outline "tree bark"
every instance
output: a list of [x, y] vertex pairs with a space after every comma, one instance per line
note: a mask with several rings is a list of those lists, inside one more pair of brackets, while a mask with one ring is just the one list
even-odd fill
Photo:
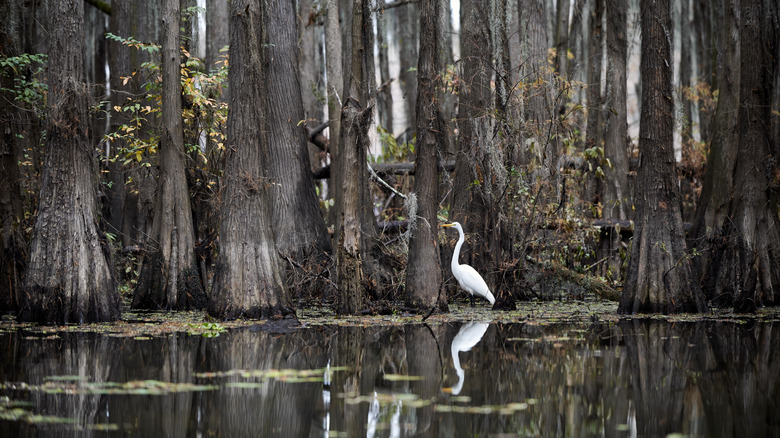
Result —
[[119, 298], [111, 269], [107, 261], [98, 231], [96, 216], [96, 169], [90, 135], [89, 92], [85, 83], [84, 58], [84, 3], [79, 0], [62, 1], [49, 3], [49, 75], [48, 79], [46, 159], [43, 171], [38, 210], [20, 302], [19, 320], [51, 324], [81, 323], [116, 320], [119, 316]]
[[[588, 55], [587, 80], [587, 111], [585, 149], [604, 147], [604, 132], [603, 128], [604, 118], [602, 112], [603, 102], [601, 88], [602, 79], [603, 37], [603, 29], [602, 20], [604, 13], [604, 0], [592, 0], [589, 22], [589, 30], [587, 51]], [[601, 201], [600, 196], [603, 190], [601, 182], [594, 172], [588, 172], [584, 202], [597, 204]]]
[[[734, 109], [739, 107], [740, 76], [739, 69], [739, 8], [737, 0], [725, 0], [725, 4], [721, 11], [717, 27], [722, 31], [717, 33], [719, 51], [717, 72], [715, 81], [718, 85], [718, 101], [712, 123], [710, 148], [708, 154], [701, 194], [698, 201], [697, 211], [689, 237], [689, 247], [702, 249], [713, 243], [721, 231], [728, 215], [728, 205], [734, 186], [734, 169], [738, 148], [737, 117], [734, 117]], [[694, 261], [701, 281], [708, 270], [713, 255], [711, 251], [703, 251]], [[714, 288], [704, 287], [709, 299], [713, 298]]]
[[[567, 73], [570, 78], [574, 80], [582, 81], [583, 66], [586, 65], [586, 49], [584, 48], [585, 42], [583, 32], [583, 16], [586, 12], [587, 0], [574, 0], [573, 10], [570, 27], [568, 48], [572, 55], [572, 59], [569, 63]], [[573, 100], [580, 102], [581, 98], [577, 97]], [[581, 86], [577, 88], [581, 91]]]
[[[604, 196], [602, 202], [602, 218], [623, 220], [630, 219], [632, 202], [628, 186], [628, 154], [627, 103], [627, 79], [626, 70], [627, 56], [626, 17], [627, 5], [625, 1], [606, 0], [607, 20], [607, 86], [605, 104], [608, 109], [605, 113], [605, 134], [604, 157], [611, 165], [604, 165]], [[622, 262], [619, 252], [621, 245], [620, 233], [613, 229], [608, 232], [608, 238], [601, 241], [602, 252], [598, 255], [610, 257], [605, 265], [609, 270], [613, 279], [620, 276]]]
[[724, 245], [714, 247], [715, 255], [709, 271], [714, 283], [716, 297], [733, 297], [735, 312], [752, 312], [760, 305], [778, 305], [778, 295], [775, 290], [780, 284], [780, 234], [776, 201], [769, 196], [772, 189], [777, 189], [778, 166], [772, 159], [774, 152], [770, 146], [771, 128], [771, 109], [774, 76], [778, 61], [777, 44], [777, 5], [769, 0], [740, 0], [740, 94], [737, 119], [738, 145], [734, 175], [734, 191], [729, 203], [729, 217], [720, 240]]
[[268, 1], [260, 0], [232, 0], [230, 4], [230, 30], [231, 63], [228, 81], [242, 91], [231, 93], [228, 123], [225, 172], [222, 183], [221, 215], [219, 229], [220, 247], [212, 290], [209, 297], [208, 312], [215, 317], [228, 319], [243, 318], [264, 318], [294, 314], [294, 309], [283, 279], [283, 262], [277, 250], [271, 225], [271, 206], [269, 188], [271, 183], [263, 173], [267, 165], [268, 131], [263, 121], [267, 120], [269, 65], [272, 57], [268, 22], [271, 18]]
[[[0, 137], [0, 199], [0, 312], [17, 309], [20, 289], [20, 284], [24, 271], [24, 254], [26, 250], [26, 242], [19, 226], [24, 216], [17, 154], [20, 149], [20, 142], [18, 138], [22, 131], [22, 122], [26, 117], [25, 112], [13, 103], [14, 99], [7, 90], [12, 90], [15, 79], [19, 73], [10, 70], [0, 72], [0, 103], [0, 123], [3, 127]], [[0, 58], [9, 58], [23, 54], [24, 16], [25, 11], [21, 0], [10, 0], [0, 4], [0, 22], [5, 23], [0, 29]]]
[[225, 53], [221, 53], [222, 49], [229, 44], [228, 13], [229, 9], [228, 0], [207, 0], [206, 5], [206, 47], [205, 62], [208, 70], [214, 69], [217, 62], [223, 59]]
[[439, 178], [437, 163], [441, 152], [447, 149], [446, 126], [440, 110], [440, 100], [438, 90], [441, 86], [441, 66], [439, 60], [442, 36], [439, 27], [439, 18], [442, 6], [441, 0], [423, 0], [420, 4], [420, 38], [428, 43], [420, 45], [418, 64], [418, 95], [416, 108], [417, 156], [414, 189], [417, 199], [417, 216], [409, 218], [412, 222], [407, 269], [405, 302], [408, 306], [420, 309], [430, 309], [438, 305], [441, 310], [447, 310], [446, 297], [439, 299], [442, 280], [438, 236], [439, 229], [437, 215], [439, 208], [438, 186]]
[[265, 99], [267, 114], [265, 118], [259, 120], [263, 125], [263, 131], [267, 132], [267, 143], [262, 144], [267, 150], [268, 176], [271, 180], [272, 223], [276, 244], [282, 255], [301, 262], [310, 254], [318, 258], [331, 251], [331, 245], [324, 221], [320, 212], [309, 161], [307, 135], [304, 120], [304, 111], [298, 74], [299, 69], [297, 44], [299, 36], [294, 2], [290, 0], [267, 0], [268, 16], [274, 18], [267, 21], [267, 47], [264, 51], [266, 65], [267, 91]]
[[607, 0], [607, 55], [608, 55], [606, 104], [609, 109], [606, 113], [606, 119], [605, 158], [609, 159], [612, 166], [605, 166], [605, 187], [602, 218], [607, 219], [615, 219], [624, 220], [630, 218], [631, 200], [629, 194], [627, 177], [628, 173], [627, 114], [626, 98], [627, 92], [626, 66], [627, 56], [626, 17], [627, 5], [624, 1]]
[[337, 312], [341, 314], [352, 314], [362, 310], [367, 298], [367, 281], [365, 265], [367, 254], [367, 234], [374, 235], [364, 222], [370, 205], [366, 205], [369, 198], [367, 183], [367, 152], [369, 144], [368, 131], [373, 110], [371, 78], [374, 73], [373, 64], [373, 28], [370, 15], [370, 4], [368, 0], [354, 0], [352, 6], [350, 67], [345, 76], [343, 105], [341, 115], [341, 136], [338, 149], [333, 159], [339, 172], [336, 227], [336, 261], [339, 292]]
[[331, 156], [331, 168], [335, 170], [331, 175], [328, 185], [329, 194], [334, 200], [335, 208], [329, 209], [328, 223], [333, 224], [337, 222], [341, 203], [339, 199], [341, 195], [338, 189], [341, 172], [339, 168], [339, 163], [335, 158], [340, 150], [341, 134], [341, 119], [344, 79], [343, 73], [342, 42], [339, 24], [339, 0], [327, 1], [327, 11], [325, 37], [326, 55], [327, 101], [329, 124], [329, 152]]
[[377, 51], [378, 57], [380, 82], [377, 94], [378, 118], [378, 125], [391, 134], [393, 133], [393, 108], [392, 85], [393, 79], [390, 74], [389, 58], [388, 29], [387, 22], [391, 13], [382, 10], [377, 12], [376, 22], [377, 24]]
[[637, 210], [634, 234], [626, 281], [618, 309], [618, 313], [636, 313], [655, 312], [666, 313], [689, 312], [705, 312], [706, 308], [700, 287], [692, 273], [690, 260], [687, 252], [680, 208], [680, 197], [673, 150], [674, 98], [672, 87], [671, 48], [670, 43], [673, 32], [668, 0], [641, 0], [642, 51], [641, 70], [643, 97], [641, 106], [640, 147], [641, 162], [638, 174]]
[[568, 60], [569, 38], [569, 19], [571, 0], [556, 0], [555, 44], [556, 48], [555, 64], [556, 70], [562, 78], [568, 76]]
[[298, 1], [297, 24], [300, 31], [300, 39], [296, 41], [298, 48], [299, 58], [300, 85], [305, 119], [309, 127], [315, 127], [324, 120], [325, 97], [327, 92], [325, 88], [325, 60], [323, 54], [323, 44], [324, 28], [322, 21], [324, 7], [314, 0]]
[[555, 143], [550, 138], [550, 128], [551, 110], [548, 104], [550, 96], [551, 70], [548, 64], [548, 54], [547, 1], [539, 0], [522, 0], [520, 4], [521, 12], [521, 23], [525, 23], [523, 31], [524, 48], [526, 63], [522, 80], [530, 85], [525, 94], [525, 119], [530, 125], [536, 145], [538, 160], [551, 172], [554, 165], [556, 152], [552, 148]]
[[160, 171], [156, 196], [151, 239], [147, 246], [148, 250], [144, 260], [132, 304], [133, 308], [152, 309], [196, 309], [205, 307], [206, 297], [199, 275], [194, 247], [195, 237], [190, 200], [185, 173], [184, 148], [184, 139], [181, 110], [181, 98], [179, 33], [180, 19], [179, 0], [165, 0], [163, 4], [162, 21], [162, 129], [160, 147]]
[[416, 70], [419, 57], [419, 17], [420, 11], [417, 3], [409, 3], [399, 7], [396, 11], [398, 28], [396, 34], [399, 41], [399, 60], [400, 66], [399, 83], [403, 94], [406, 117], [405, 125], [410, 132], [409, 139], [413, 138], [416, 120], [417, 84], [418, 80]]

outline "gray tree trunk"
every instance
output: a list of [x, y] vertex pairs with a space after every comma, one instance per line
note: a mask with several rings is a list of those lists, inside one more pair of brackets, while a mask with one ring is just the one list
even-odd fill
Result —
[[377, 26], [377, 41], [376, 41], [379, 65], [380, 81], [379, 88], [377, 93], [378, 119], [378, 125], [391, 134], [393, 133], [393, 108], [392, 85], [393, 79], [390, 74], [388, 44], [389, 39], [387, 22], [391, 15], [386, 11], [379, 11], [376, 18]]
[[672, 87], [671, 50], [670, 37], [673, 33], [668, 0], [641, 0], [642, 49], [641, 70], [643, 97], [641, 105], [640, 148], [641, 162], [638, 174], [637, 214], [626, 281], [618, 309], [619, 313], [649, 313], [706, 312], [702, 291], [692, 272], [690, 260], [687, 252], [680, 208], [680, 198], [673, 147], [674, 113], [674, 97]]
[[370, 15], [370, 2], [366, 0], [354, 0], [352, 6], [350, 67], [345, 76], [343, 105], [341, 115], [341, 135], [338, 149], [333, 157], [338, 173], [338, 187], [336, 229], [336, 261], [339, 292], [337, 310], [341, 314], [353, 314], [363, 309], [367, 298], [366, 280], [367, 234], [374, 235], [366, 222], [369, 195], [367, 184], [367, 151], [369, 144], [368, 132], [373, 110], [372, 87], [373, 67], [373, 28]]
[[569, 20], [571, 0], [557, 0], [556, 12], [555, 35], [555, 45], [556, 49], [555, 64], [556, 70], [562, 78], [568, 76], [568, 51], [570, 43], [569, 40]]
[[[585, 148], [590, 149], [604, 146], [603, 116], [602, 111], [603, 101], [601, 89], [602, 77], [603, 39], [604, 35], [602, 21], [604, 13], [604, 0], [592, 0], [589, 20], [587, 81], [587, 111]], [[601, 182], [594, 172], [588, 172], [585, 198], [585, 202], [598, 203], [602, 191]], [[596, 163], [594, 168], [601, 163]]]
[[522, 0], [520, 8], [520, 22], [524, 23], [523, 36], [523, 44], [526, 61], [522, 79], [525, 83], [530, 84], [526, 89], [525, 96], [525, 118], [532, 132], [538, 161], [544, 166], [548, 174], [554, 171], [557, 152], [555, 148], [556, 143], [551, 137], [550, 121], [553, 116], [551, 105], [551, 89], [552, 71], [548, 64], [548, 52], [549, 46], [547, 20], [547, 1], [539, 0]]
[[399, 82], [403, 93], [407, 118], [405, 126], [411, 131], [408, 140], [413, 138], [416, 120], [417, 84], [418, 80], [416, 71], [419, 54], [419, 23], [420, 11], [417, 3], [409, 3], [396, 8], [397, 18], [396, 22], [398, 26], [396, 33], [398, 39], [400, 68]]
[[217, 62], [223, 59], [225, 53], [220, 52], [223, 48], [229, 44], [228, 14], [229, 8], [228, 0], [207, 0], [206, 5], [206, 47], [205, 62], [208, 70], [214, 69]]
[[[734, 145], [738, 142], [737, 119], [734, 115], [734, 109], [739, 107], [740, 74], [739, 69], [739, 8], [737, 0], [725, 0], [725, 5], [720, 11], [717, 27], [722, 30], [717, 33], [717, 44], [719, 48], [718, 65], [715, 81], [718, 85], [718, 103], [712, 120], [711, 137], [703, 184], [692, 228], [689, 233], [689, 246], [700, 249], [705, 248], [720, 232], [728, 215], [728, 205], [734, 186], [734, 168], [738, 148]], [[703, 251], [695, 260], [701, 278], [708, 271], [712, 256], [712, 251]], [[712, 299], [713, 288], [704, 287], [708, 294], [708, 298]]]
[[740, 93], [737, 120], [738, 146], [734, 174], [734, 190], [729, 202], [729, 216], [718, 246], [714, 248], [715, 253], [710, 269], [710, 277], [714, 280], [715, 296], [731, 296], [736, 312], [752, 312], [760, 305], [778, 305], [777, 289], [780, 284], [780, 234], [776, 201], [770, 198], [768, 188], [777, 174], [777, 165], [767, 161], [774, 153], [770, 146], [771, 128], [771, 108], [775, 70], [778, 62], [777, 4], [769, 0], [740, 0]]
[[331, 158], [331, 176], [328, 182], [328, 192], [334, 200], [334, 208], [329, 209], [328, 224], [335, 224], [339, 215], [340, 202], [339, 179], [342, 173], [338, 167], [340, 163], [334, 159], [340, 150], [341, 132], [341, 107], [344, 96], [343, 89], [344, 84], [341, 30], [339, 26], [339, 16], [340, 12], [339, 1], [327, 1], [327, 9], [325, 37], [326, 55], [327, 99], [329, 126], [329, 150]]
[[[627, 36], [627, 18], [626, 14], [628, 6], [625, 1], [615, 0], [606, 0], [607, 20], [607, 80], [605, 122], [605, 151], [604, 156], [612, 164], [604, 166], [604, 197], [602, 201], [602, 219], [630, 220], [632, 211], [632, 202], [628, 185], [628, 167], [627, 90], [627, 81], [626, 66], [628, 53]], [[613, 277], [618, 277], [622, 263], [619, 253], [621, 242], [619, 230], [611, 229], [609, 239], [602, 239], [602, 245], [608, 245], [605, 252], [599, 255], [609, 257], [608, 265]]]
[[79, 0], [63, 0], [49, 4], [49, 59], [46, 155], [37, 214], [20, 303], [19, 320], [53, 324], [80, 323], [116, 320], [119, 316], [119, 298], [111, 268], [106, 259], [96, 222], [96, 168], [90, 134], [89, 91], [85, 82], [84, 59], [84, 3]]
[[305, 125], [300, 83], [297, 73], [299, 69], [297, 44], [299, 36], [294, 2], [290, 0], [266, 0], [270, 19], [267, 23], [267, 47], [264, 52], [266, 63], [266, 117], [260, 120], [267, 135], [267, 175], [271, 180], [272, 223], [277, 247], [282, 255], [301, 262], [310, 254], [318, 258], [331, 251], [331, 245], [324, 221], [320, 212], [309, 160]]
[[180, 21], [179, 0], [165, 0], [163, 4], [162, 21], [162, 129], [159, 154], [160, 158], [160, 171], [156, 196], [151, 238], [147, 244], [147, 249], [132, 304], [133, 308], [154, 309], [197, 309], [205, 306], [206, 296], [199, 276], [194, 242], [195, 238], [190, 200], [185, 173], [184, 139], [181, 110], [181, 98], [179, 32]]
[[273, 183], [264, 172], [268, 165], [269, 134], [264, 123], [270, 112], [267, 108], [269, 71], [272, 54], [270, 43], [277, 37], [266, 34], [271, 13], [265, 0], [230, 0], [230, 30], [231, 64], [229, 72], [230, 84], [240, 84], [241, 93], [230, 93], [230, 107], [243, 109], [230, 112], [228, 119], [225, 173], [223, 179], [219, 226], [220, 246], [215, 275], [208, 305], [208, 314], [220, 318], [263, 318], [294, 314], [294, 309], [283, 278], [284, 266], [274, 240], [269, 186]]
[[607, 219], [628, 220], [631, 214], [631, 202], [627, 179], [628, 175], [627, 110], [626, 102], [627, 96], [626, 62], [628, 53], [626, 21], [627, 4], [623, 1], [607, 0], [607, 82], [606, 105], [609, 110], [605, 112], [606, 116], [605, 157], [610, 160], [612, 166], [605, 166], [605, 185], [602, 218]]
[[85, 58], [86, 80], [90, 87], [91, 101], [100, 106], [98, 111], [94, 111], [91, 116], [91, 123], [92, 135], [96, 145], [106, 133], [108, 126], [104, 110], [108, 110], [104, 102], [107, 98], [107, 86], [108, 78], [106, 74], [107, 52], [108, 42], [104, 35], [108, 31], [106, 17], [102, 11], [97, 8], [89, 6], [85, 8]]
[[315, 127], [324, 121], [324, 114], [326, 90], [325, 85], [325, 60], [323, 54], [323, 45], [324, 27], [321, 22], [321, 5], [315, 0], [304, 0], [297, 3], [299, 10], [297, 23], [300, 33], [300, 39], [297, 43], [299, 54], [300, 85], [305, 119], [308, 127]]
[[408, 306], [420, 309], [430, 309], [436, 306], [443, 310], [447, 309], [446, 296], [439, 300], [442, 283], [438, 236], [439, 229], [437, 215], [439, 208], [438, 186], [439, 182], [438, 165], [440, 152], [447, 150], [447, 129], [440, 110], [441, 64], [439, 60], [441, 47], [440, 14], [442, 7], [441, 0], [423, 0], [420, 4], [420, 38], [428, 43], [420, 46], [418, 65], [418, 97], [416, 111], [417, 152], [414, 191], [417, 197], [417, 217], [410, 218], [412, 222], [407, 269], [405, 302]]
[[[10, 70], [0, 73], [0, 117], [4, 129], [0, 133], [0, 175], [0, 219], [0, 311], [17, 310], [19, 297], [20, 285], [24, 270], [24, 255], [27, 243], [17, 224], [21, 223], [24, 216], [18, 159], [17, 155], [21, 145], [19, 137], [23, 131], [23, 120], [27, 118], [26, 112], [13, 103], [14, 99], [9, 90], [13, 89], [14, 81], [18, 74]], [[9, 0], [0, 4], [0, 22], [5, 23], [0, 29], [0, 58], [14, 57], [22, 54], [24, 49], [25, 21], [24, 17], [25, 11], [22, 0]]]

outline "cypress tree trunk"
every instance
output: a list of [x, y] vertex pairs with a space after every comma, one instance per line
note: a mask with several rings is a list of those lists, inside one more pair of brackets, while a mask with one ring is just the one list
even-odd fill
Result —
[[267, 151], [268, 176], [273, 183], [271, 187], [272, 216], [273, 230], [277, 246], [282, 255], [301, 261], [310, 254], [320, 257], [331, 250], [330, 240], [320, 211], [310, 167], [305, 126], [301, 121], [305, 119], [298, 73], [298, 32], [294, 2], [287, 0], [266, 0], [270, 19], [266, 22], [268, 42], [265, 50], [267, 89], [265, 104], [268, 111], [266, 118], [260, 119], [267, 134], [267, 142], [263, 145]]
[[378, 124], [389, 133], [393, 134], [393, 110], [392, 83], [393, 79], [390, 75], [388, 37], [388, 31], [387, 22], [391, 15], [386, 11], [378, 11], [376, 20], [377, 24], [377, 48], [380, 77], [380, 83], [377, 95], [378, 111]]
[[[738, 4], [736, 0], [724, 0], [725, 4], [720, 13], [718, 27], [722, 30], [717, 33], [719, 52], [716, 79], [718, 85], [718, 103], [712, 120], [711, 139], [702, 188], [692, 228], [689, 233], [689, 247], [702, 249], [715, 242], [728, 216], [728, 205], [734, 186], [734, 169], [738, 147], [737, 117], [734, 116], [734, 110], [739, 104], [740, 75], [739, 70], [739, 41]], [[708, 270], [712, 257], [712, 251], [703, 251], [695, 260], [700, 278], [707, 285], [704, 275]], [[714, 287], [704, 287], [708, 299], [714, 298]]]
[[199, 276], [194, 248], [194, 231], [191, 207], [185, 172], [183, 125], [182, 127], [179, 36], [180, 13], [178, 0], [165, 0], [163, 4], [162, 51], [162, 131], [159, 150], [160, 168], [151, 237], [147, 244], [148, 252], [144, 260], [132, 304], [133, 308], [154, 309], [196, 309], [205, 307], [206, 296]]
[[[604, 197], [602, 201], [602, 218], [624, 220], [631, 219], [631, 202], [628, 183], [627, 107], [626, 103], [627, 93], [626, 70], [627, 54], [626, 19], [627, 5], [625, 1], [615, 0], [606, 0], [607, 20], [607, 80], [606, 105], [609, 111], [605, 111], [605, 136], [604, 157], [610, 160], [612, 166], [604, 166]], [[621, 244], [620, 233], [611, 228], [609, 239], [602, 239], [602, 252], [600, 256], [609, 256], [607, 264], [614, 278], [619, 277], [622, 261], [618, 252]]]
[[413, 138], [416, 120], [417, 84], [418, 80], [416, 71], [419, 54], [419, 39], [420, 31], [418, 18], [420, 13], [417, 2], [413, 2], [399, 6], [396, 11], [398, 28], [396, 33], [400, 50], [399, 61], [400, 65], [399, 82], [404, 98], [406, 114], [406, 128], [413, 132], [405, 139], [409, 142]]
[[780, 285], [780, 234], [776, 199], [770, 198], [771, 188], [777, 187], [778, 165], [770, 159], [775, 154], [771, 147], [771, 108], [775, 70], [778, 66], [777, 37], [778, 5], [768, 0], [740, 0], [740, 17], [742, 21], [740, 39], [740, 94], [737, 121], [738, 143], [733, 194], [729, 204], [729, 216], [719, 241], [724, 244], [715, 247], [713, 261], [710, 267], [710, 276], [715, 282], [715, 296], [733, 297], [734, 310], [741, 312], [752, 312], [760, 305], [778, 305], [778, 294], [776, 290]]
[[437, 90], [440, 86], [440, 45], [439, 16], [442, 6], [440, 0], [423, 0], [420, 4], [420, 21], [421, 39], [429, 43], [420, 46], [418, 65], [418, 95], [416, 109], [417, 154], [414, 187], [418, 205], [417, 216], [409, 219], [412, 221], [406, 282], [406, 302], [408, 306], [421, 309], [429, 309], [437, 305], [442, 309], [447, 309], [446, 296], [437, 302], [442, 282], [438, 237], [438, 191], [439, 177], [437, 164], [440, 150], [446, 150], [446, 126], [440, 111], [440, 101]]
[[[587, 111], [585, 149], [603, 147], [604, 138], [602, 106], [603, 102], [601, 90], [602, 74], [603, 40], [603, 29], [602, 20], [604, 13], [604, 0], [592, 0], [590, 15], [587, 54], [588, 58], [587, 77]], [[600, 180], [596, 177], [595, 172], [588, 172], [585, 194], [585, 202], [599, 203], [602, 189]]]
[[299, 58], [300, 86], [304, 112], [306, 122], [309, 127], [317, 127], [324, 119], [325, 102], [321, 99], [326, 95], [325, 78], [324, 39], [323, 8], [317, 0], [298, 0], [297, 25], [300, 31], [300, 40], [296, 41], [298, 46]]
[[525, 69], [522, 80], [530, 85], [527, 89], [525, 95], [525, 119], [532, 127], [535, 137], [537, 154], [540, 162], [550, 171], [553, 166], [555, 151], [550, 149], [555, 143], [548, 138], [550, 133], [549, 122], [551, 115], [551, 111], [548, 107], [548, 101], [551, 77], [551, 71], [548, 65], [548, 54], [547, 1], [539, 0], [521, 0], [521, 23], [524, 23], [523, 38], [526, 58]]
[[[19, 285], [24, 271], [24, 258], [25, 246], [24, 237], [18, 226], [23, 217], [23, 212], [17, 152], [19, 148], [18, 136], [22, 130], [19, 122], [25, 117], [24, 112], [13, 103], [13, 98], [8, 91], [1, 91], [0, 96], [0, 117], [4, 127], [0, 135], [0, 176], [0, 214], [0, 312], [17, 308], [20, 289]], [[0, 29], [0, 57], [5, 58], [17, 56], [22, 53], [24, 29], [22, 0], [10, 0], [0, 3], [0, 22], [5, 23]], [[16, 72], [3, 70], [0, 74], [0, 90], [12, 90]]]
[[706, 308], [700, 287], [693, 274], [687, 252], [680, 208], [680, 196], [675, 165], [673, 142], [674, 123], [670, 36], [672, 31], [672, 24], [669, 12], [669, 0], [641, 0], [642, 51], [641, 70], [643, 97], [641, 106], [640, 147], [641, 161], [638, 176], [637, 214], [626, 281], [618, 309], [619, 313], [659, 312], [664, 313], [691, 312], [705, 312]]
[[271, 225], [269, 181], [263, 173], [267, 166], [268, 133], [263, 123], [267, 116], [268, 80], [268, 65], [271, 55], [267, 32], [269, 16], [268, 3], [264, 0], [231, 0], [230, 27], [231, 66], [229, 72], [229, 82], [242, 91], [230, 94], [230, 107], [235, 109], [228, 114], [227, 153], [220, 209], [220, 246], [213, 286], [209, 299], [208, 312], [215, 317], [228, 319], [270, 317], [293, 314], [294, 309], [283, 279], [283, 262], [277, 250]]
[[45, 324], [79, 323], [116, 320], [119, 316], [119, 299], [114, 279], [100, 240], [96, 219], [96, 169], [90, 135], [89, 92], [85, 83], [84, 58], [84, 3], [79, 0], [63, 0], [49, 3], [49, 76], [48, 80], [46, 157], [43, 172], [38, 209], [21, 298], [19, 319], [23, 321], [35, 321]]
[[627, 93], [626, 69], [627, 53], [626, 20], [627, 5], [624, 1], [612, 0], [607, 0], [607, 53], [608, 57], [606, 106], [611, 110], [606, 112], [606, 120], [605, 157], [611, 161], [612, 166], [605, 166], [605, 184], [603, 218], [626, 220], [630, 218], [631, 202], [629, 195], [627, 176], [628, 172], [627, 115], [626, 99]]
[[571, 0], [556, 0], [555, 44], [556, 49], [555, 64], [556, 70], [562, 78], [568, 76], [568, 59], [569, 37], [569, 17], [571, 4]]
[[368, 132], [373, 108], [373, 101], [370, 97], [373, 68], [373, 32], [370, 16], [369, 0], [354, 0], [352, 6], [351, 39], [351, 58], [349, 72], [345, 74], [344, 95], [341, 117], [341, 134], [338, 149], [333, 159], [339, 172], [336, 227], [336, 258], [339, 293], [337, 311], [342, 314], [356, 313], [363, 308], [367, 297], [365, 263], [368, 256], [365, 233], [371, 233], [365, 225], [366, 209], [371, 207], [364, 202], [369, 199], [367, 191], [367, 151], [369, 144]]
[[205, 61], [207, 69], [213, 69], [215, 65], [221, 58], [224, 54], [219, 51], [229, 44], [228, 21], [228, 0], [206, 0], [206, 48]]
[[339, 215], [339, 210], [341, 203], [339, 198], [341, 194], [338, 189], [341, 172], [339, 168], [339, 162], [336, 158], [340, 149], [341, 135], [341, 103], [343, 96], [344, 79], [343, 74], [342, 41], [339, 23], [339, 1], [327, 1], [327, 11], [325, 36], [326, 56], [327, 98], [327, 103], [329, 123], [329, 152], [331, 156], [331, 176], [328, 182], [329, 195], [334, 199], [335, 208], [329, 209], [328, 224], [335, 224]]

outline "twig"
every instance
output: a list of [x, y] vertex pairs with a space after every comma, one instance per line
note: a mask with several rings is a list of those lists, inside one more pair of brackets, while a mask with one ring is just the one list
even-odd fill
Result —
[[367, 162], [367, 166], [369, 171], [374, 178], [387, 188], [397, 195], [403, 199], [407, 199], [407, 196], [401, 193], [381, 178], [374, 170], [371, 165]]

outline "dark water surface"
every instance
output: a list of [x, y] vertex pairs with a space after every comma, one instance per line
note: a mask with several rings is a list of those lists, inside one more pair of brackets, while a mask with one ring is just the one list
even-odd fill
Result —
[[674, 433], [696, 436], [780, 436], [780, 322], [753, 320], [688, 322], [646, 319], [605, 322], [527, 323], [435, 322], [427, 324], [354, 326], [312, 325], [286, 335], [266, 333], [255, 328], [235, 329], [210, 338], [183, 333], [137, 338], [94, 333], [57, 332], [49, 334], [22, 329], [0, 331], [0, 437], [31, 436], [191, 436], [214, 437], [270, 436], [300, 437], [513, 436], [665, 436]]

